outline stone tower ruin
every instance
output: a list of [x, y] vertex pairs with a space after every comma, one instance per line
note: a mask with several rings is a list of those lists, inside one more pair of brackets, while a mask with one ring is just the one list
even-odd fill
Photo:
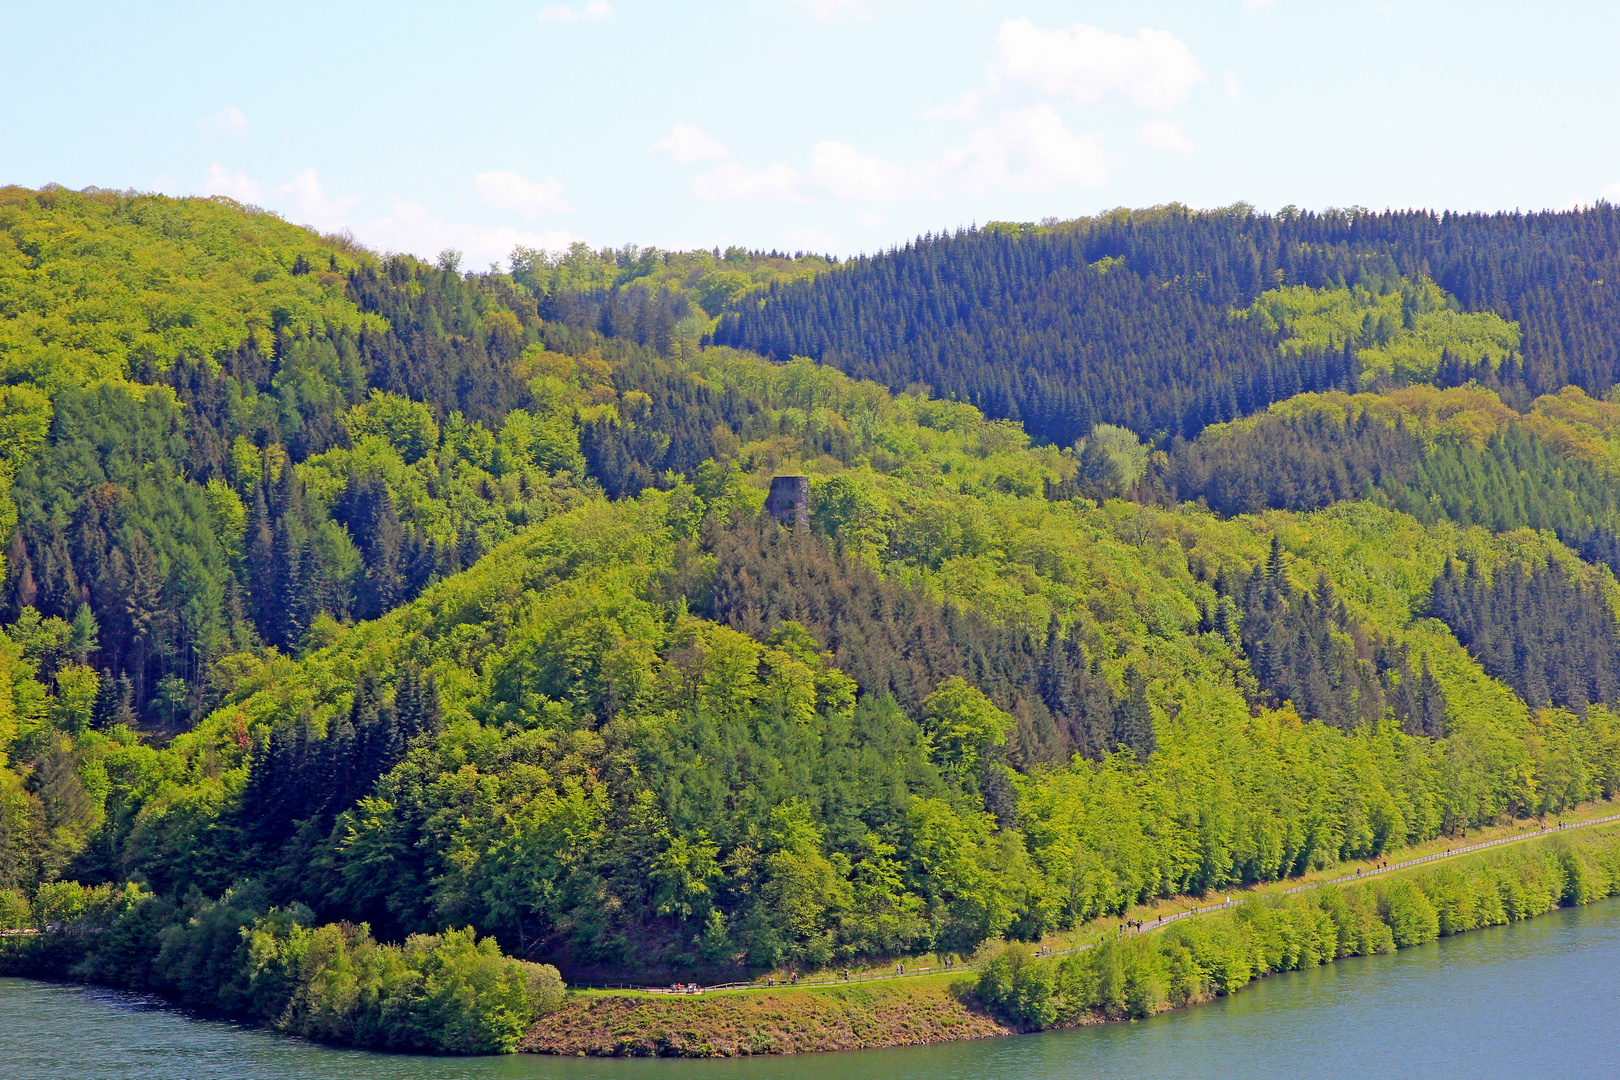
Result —
[[809, 480], [804, 476], [774, 476], [764, 508], [781, 524], [789, 528], [808, 530], [810, 505]]

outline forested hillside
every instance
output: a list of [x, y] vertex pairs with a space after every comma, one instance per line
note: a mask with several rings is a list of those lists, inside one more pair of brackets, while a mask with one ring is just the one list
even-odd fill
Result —
[[[0, 678], [0, 921], [103, 931], [50, 938], [30, 968], [158, 989], [328, 1039], [435, 1049], [504, 1048], [556, 993], [546, 962], [573, 978], [706, 978], [975, 950], [1001, 938], [1031, 940], [1148, 899], [1277, 878], [1513, 817], [1553, 813], [1620, 788], [1619, 540], [1611, 480], [1620, 468], [1620, 407], [1610, 403], [1603, 267], [1616, 257], [1611, 209], [1522, 218], [1156, 212], [962, 232], [855, 262], [747, 252], [515, 251], [509, 274], [377, 254], [226, 201], [9, 188], [0, 193], [0, 300], [6, 551]], [[761, 510], [772, 475], [810, 477], [810, 529], [785, 529]], [[371, 989], [339, 1001], [339, 968]]]
[[[1301, 391], [1353, 390], [1383, 375], [1429, 377], [1441, 368], [1453, 379], [1492, 372], [1518, 392], [1537, 396], [1573, 384], [1600, 398], [1620, 377], [1620, 303], [1614, 291], [1620, 253], [1620, 211], [1606, 204], [1578, 213], [1470, 215], [1342, 210], [1263, 215], [1243, 205], [1201, 214], [1173, 206], [1035, 226], [1002, 224], [922, 238], [904, 248], [848, 263], [843, 272], [772, 285], [763, 300], [736, 303], [721, 322], [716, 339], [779, 359], [801, 354], [898, 388], [919, 382], [999, 416], [1020, 419], [1037, 438], [1070, 443], [1096, 422], [1122, 424], [1145, 436], [1194, 435], [1205, 425], [1243, 416]], [[1315, 332], [1286, 337], [1283, 314], [1311, 314]], [[1231, 320], [1228, 313], [1252, 307], [1267, 318]], [[1343, 299], [1312, 302], [1309, 290], [1335, 291]], [[1449, 317], [1435, 286], [1456, 304]]]

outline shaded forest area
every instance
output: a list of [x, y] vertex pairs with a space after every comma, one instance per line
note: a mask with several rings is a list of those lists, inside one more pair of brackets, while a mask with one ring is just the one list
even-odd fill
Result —
[[1582, 713], [1592, 704], [1612, 704], [1620, 699], [1620, 635], [1613, 610], [1603, 593], [1551, 566], [1506, 566], [1487, 579], [1473, 562], [1461, 569], [1451, 559], [1434, 585], [1430, 606], [1435, 617], [1444, 621], [1490, 674], [1508, 683], [1533, 707], [1552, 705]]
[[920, 382], [939, 395], [971, 402], [993, 416], [1017, 420], [1036, 438], [1066, 446], [1103, 422], [1143, 432], [1194, 435], [1206, 425], [1246, 414], [1303, 391], [1356, 387], [1360, 369], [1343, 353], [1288, 357], [1277, 352], [1275, 335], [1228, 317], [1226, 305], [1133, 271], [1128, 262], [1097, 264], [1085, 236], [1073, 232], [1015, 236], [991, 229], [925, 238], [893, 253], [847, 263], [839, 271], [776, 287], [759, 306], [726, 313], [715, 335], [716, 342], [751, 349], [780, 360], [801, 354], [899, 390]]
[[927, 695], [946, 678], [964, 677], [1017, 721], [1007, 745], [1007, 759], [1025, 771], [1038, 763], [1061, 763], [1077, 753], [1095, 761], [1124, 745], [1144, 759], [1154, 750], [1154, 735], [1140, 674], [1129, 672], [1125, 697], [1114, 694], [1072, 628], [1066, 635], [1054, 619], [1043, 642], [1018, 626], [993, 623], [971, 609], [940, 602], [921, 589], [905, 587], [814, 536], [796, 536], [763, 518], [737, 523], [713, 539], [714, 566], [684, 587], [698, 597], [693, 610], [759, 639], [782, 622], [800, 623], [828, 649], [836, 666], [854, 678], [863, 695], [891, 696], [908, 715], [920, 715]]
[[[1208, 424], [1236, 419], [1303, 391], [1356, 388], [1361, 372], [1348, 351], [1279, 356], [1274, 336], [1226, 316], [1278, 286], [1332, 287], [1427, 276], [1455, 297], [1464, 311], [1493, 311], [1523, 328], [1522, 354], [1507, 371], [1488, 371], [1529, 397], [1575, 385], [1600, 398], [1620, 376], [1620, 301], [1612, 284], [1620, 273], [1620, 210], [1605, 204], [1580, 213], [1494, 214], [1342, 211], [1257, 214], [1245, 206], [1197, 214], [1173, 206], [1035, 226], [999, 225], [922, 238], [890, 252], [848, 262], [839, 271], [771, 286], [763, 301], [738, 305], [724, 315], [715, 340], [777, 358], [804, 355], [899, 389], [916, 382], [978, 405], [991, 415], [1019, 419], [1035, 437], [1066, 446], [1098, 423], [1122, 424], [1148, 437], [1194, 436]], [[1488, 373], [1485, 368], [1452, 363], [1443, 376], [1454, 385]]]
[[1611, 478], [1598, 464], [1573, 453], [1564, 454], [1520, 421], [1509, 422], [1478, 444], [1457, 440], [1436, 441], [1426, 447], [1398, 415], [1393, 424], [1365, 410], [1348, 422], [1315, 410], [1288, 415], [1264, 414], [1242, 429], [1191, 442], [1177, 442], [1164, 466], [1165, 485], [1177, 500], [1199, 500], [1221, 514], [1257, 513], [1269, 509], [1309, 512], [1347, 500], [1374, 499], [1428, 523], [1448, 521], [1464, 526], [1477, 525], [1498, 533], [1526, 527], [1551, 532], [1590, 561], [1603, 563], [1620, 573], [1620, 508]]

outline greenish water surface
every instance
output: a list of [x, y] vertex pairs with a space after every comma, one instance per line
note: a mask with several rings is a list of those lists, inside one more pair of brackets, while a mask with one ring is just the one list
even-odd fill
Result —
[[798, 1080], [970, 1080], [1117, 1080], [1272, 1080], [1286, 1077], [1437, 1078], [1620, 1078], [1620, 899], [1383, 956], [1357, 959], [1260, 981], [1231, 998], [1149, 1020], [1028, 1036], [890, 1050], [715, 1061], [558, 1059], [532, 1056], [472, 1059], [402, 1057], [338, 1050], [214, 1020], [193, 1017], [151, 999], [81, 987], [0, 978], [0, 1076], [20, 1080], [485, 1080]]

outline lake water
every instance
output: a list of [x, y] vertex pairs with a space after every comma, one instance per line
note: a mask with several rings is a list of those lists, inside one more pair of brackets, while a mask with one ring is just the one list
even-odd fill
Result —
[[1231, 998], [1142, 1022], [1000, 1039], [891, 1050], [716, 1061], [559, 1059], [531, 1056], [471, 1059], [415, 1058], [336, 1050], [223, 1022], [194, 1018], [151, 1000], [106, 991], [0, 978], [0, 1077], [34, 1080], [614, 1080], [787, 1080], [835, 1076], [840, 1080], [1205, 1080], [1319, 1077], [1535, 1079], [1620, 1078], [1620, 997], [1620, 899], [1383, 956], [1357, 959], [1260, 981]]

